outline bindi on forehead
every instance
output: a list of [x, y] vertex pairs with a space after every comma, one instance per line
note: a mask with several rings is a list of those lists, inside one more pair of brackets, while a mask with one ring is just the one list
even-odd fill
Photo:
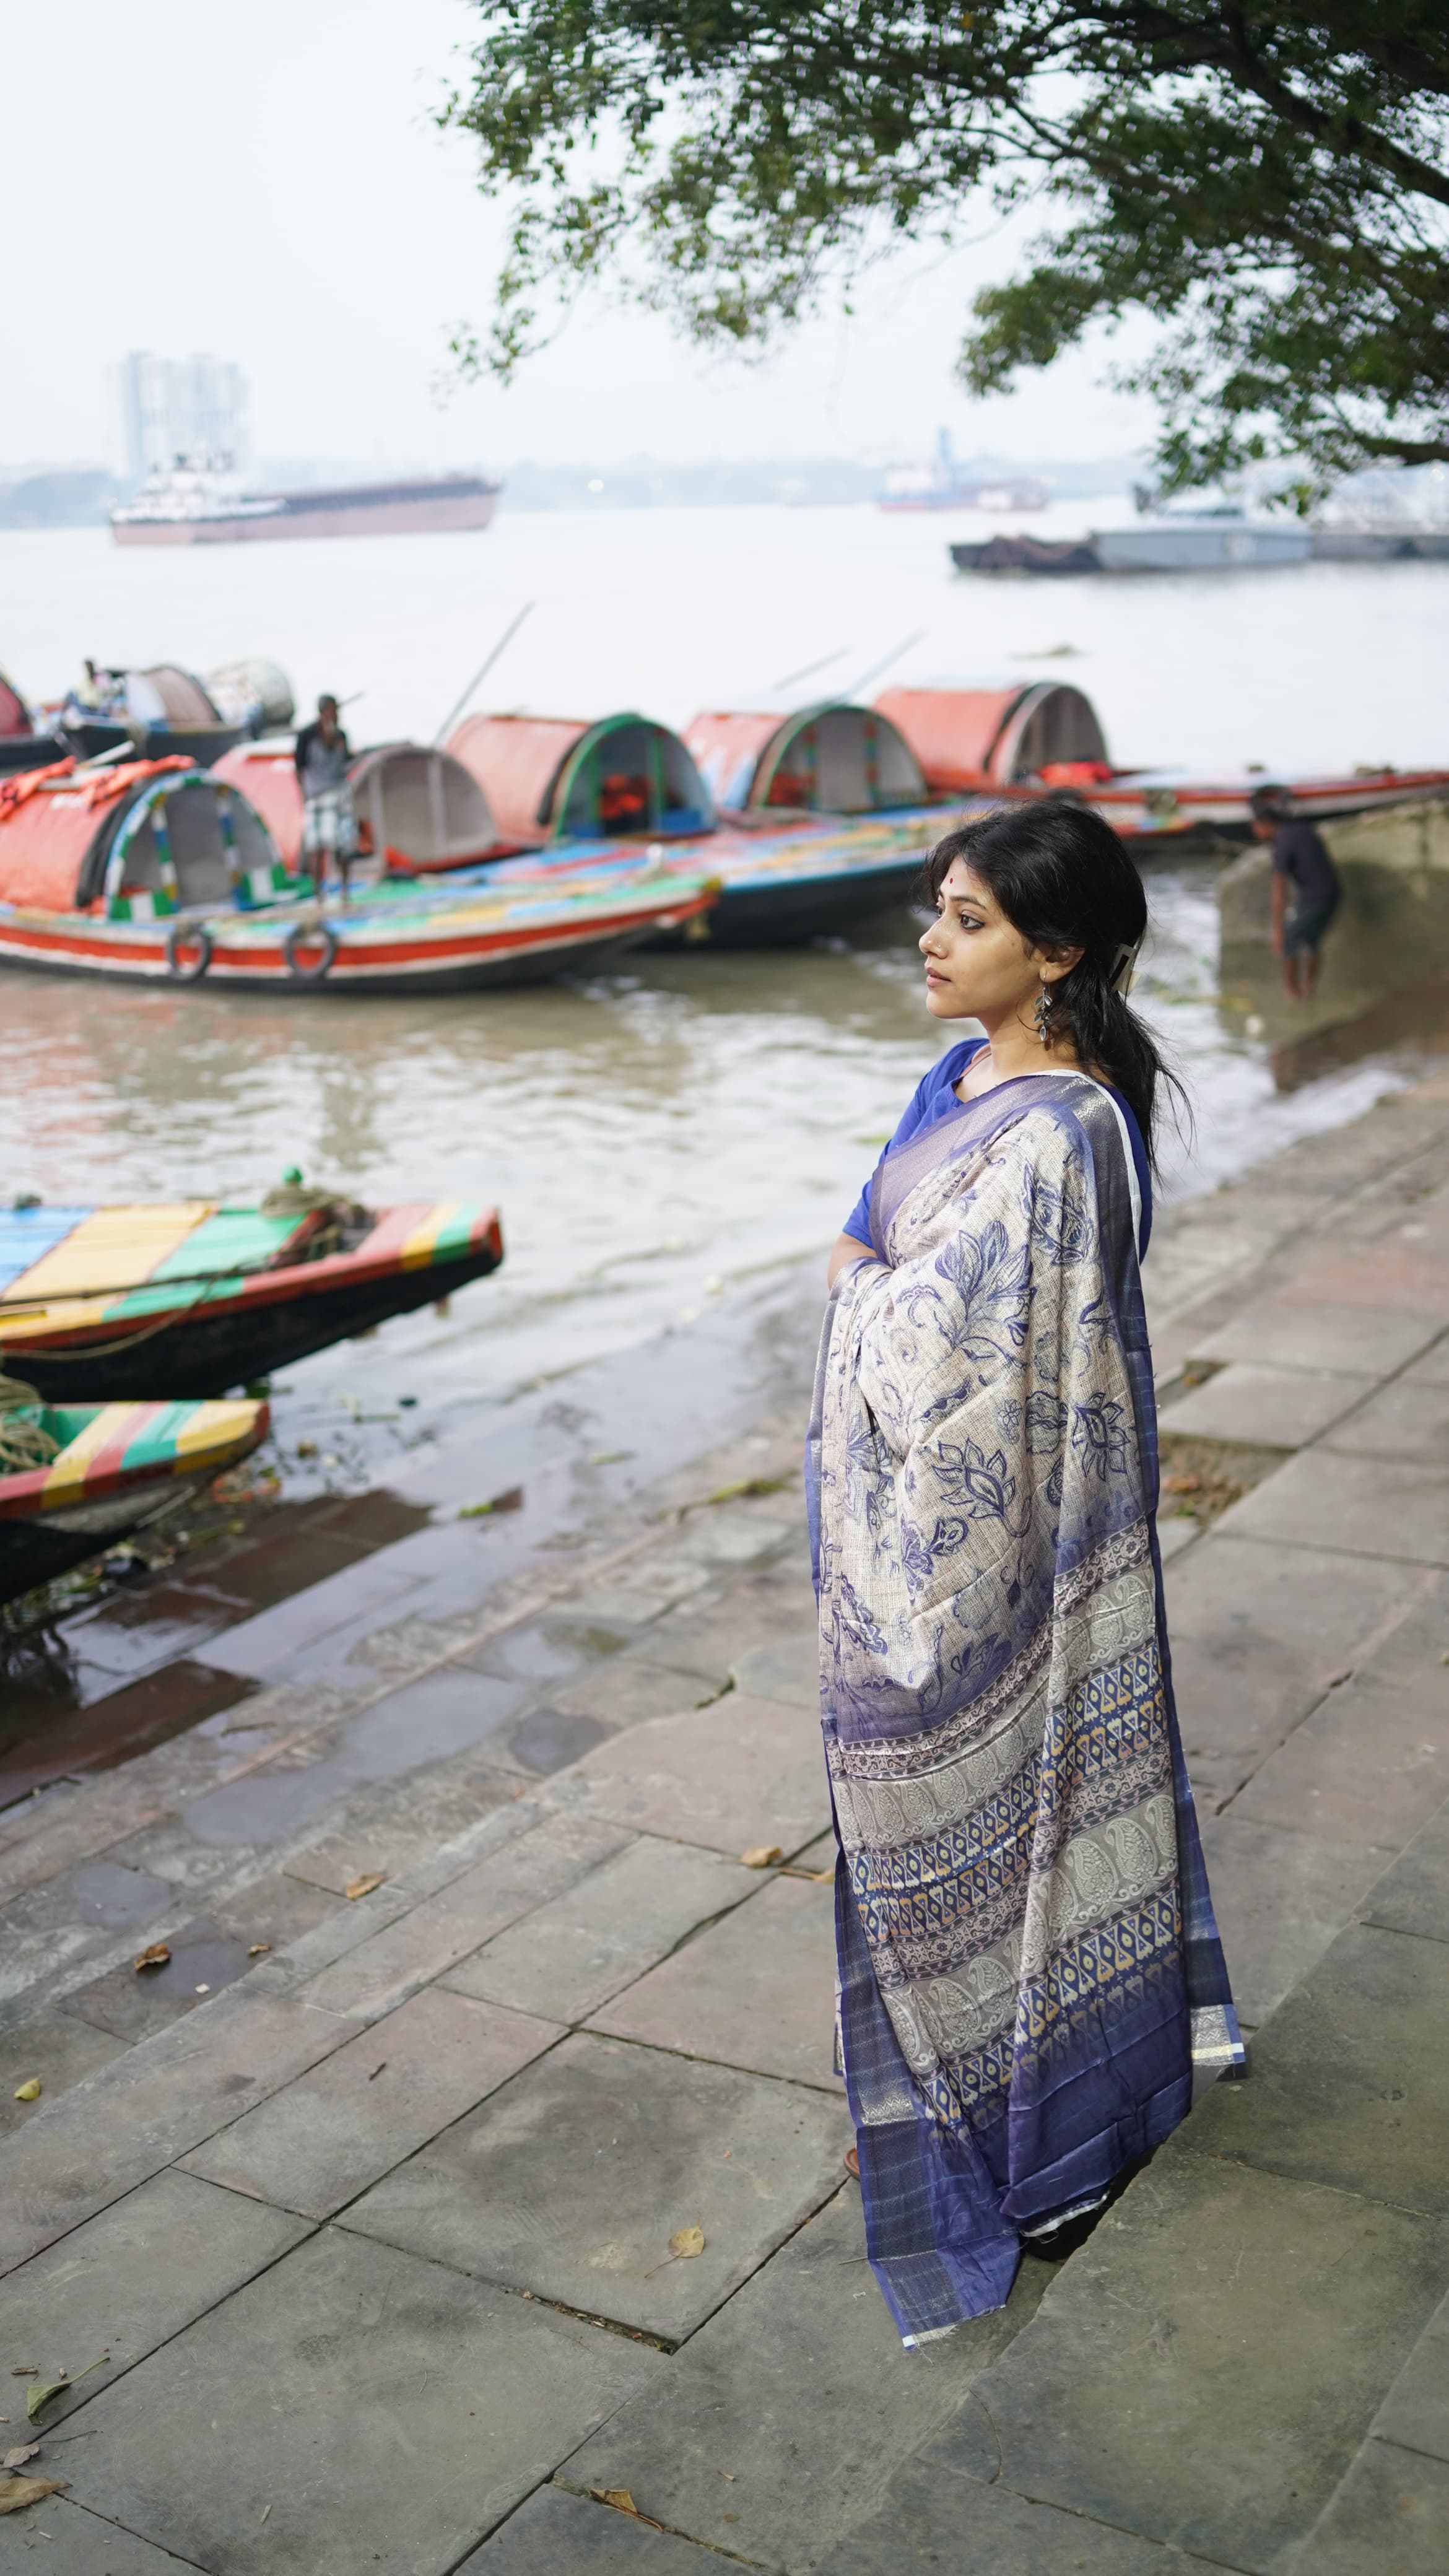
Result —
[[963, 860], [958, 859], [953, 862], [941, 884], [940, 895], [943, 900], [952, 901], [970, 900], [983, 914], [996, 915], [1000, 911], [985, 883]]

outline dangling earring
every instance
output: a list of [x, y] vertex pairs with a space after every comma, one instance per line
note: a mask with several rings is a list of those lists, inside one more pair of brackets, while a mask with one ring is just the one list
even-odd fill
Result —
[[1043, 1049], [1048, 1049], [1050, 1045], [1050, 1029], [1052, 1005], [1048, 986], [1044, 978], [1035, 1007], [1035, 1027]]

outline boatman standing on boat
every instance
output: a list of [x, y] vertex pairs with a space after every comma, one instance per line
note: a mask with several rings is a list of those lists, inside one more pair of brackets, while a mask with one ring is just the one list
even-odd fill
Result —
[[1293, 816], [1287, 794], [1281, 787], [1267, 786], [1256, 791], [1250, 800], [1255, 838], [1272, 843], [1272, 937], [1287, 994], [1295, 1000], [1310, 998], [1316, 989], [1321, 959], [1321, 944], [1342, 900], [1342, 879], [1320, 835], [1310, 822]]
[[319, 696], [316, 721], [298, 731], [293, 758], [304, 801], [302, 852], [316, 863], [311, 871], [321, 889], [330, 877], [340, 880], [345, 893], [347, 869], [357, 850], [356, 819], [347, 782], [352, 755], [350, 744], [340, 725], [338, 703], [332, 695]]

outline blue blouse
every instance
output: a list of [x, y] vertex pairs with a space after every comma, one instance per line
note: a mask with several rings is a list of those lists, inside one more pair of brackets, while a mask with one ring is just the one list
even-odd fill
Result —
[[[932, 1126], [958, 1106], [953, 1089], [985, 1038], [970, 1038], [959, 1043], [938, 1059], [919, 1083], [891, 1139], [891, 1146], [900, 1145]], [[1152, 1210], [1150, 1165], [1139, 1125], [1130, 1107], [1114, 1087], [1103, 1085], [1121, 1112], [1131, 1148], [1140, 1197], [1139, 1259], [1145, 1257], [1151, 1232]], [[842, 1231], [865, 1245], [871, 1244], [870, 1201], [872, 1183], [867, 1184]]]

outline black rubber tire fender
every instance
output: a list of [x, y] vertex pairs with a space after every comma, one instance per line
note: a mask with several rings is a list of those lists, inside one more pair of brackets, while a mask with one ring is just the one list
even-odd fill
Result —
[[[313, 924], [295, 922], [288, 928], [282, 943], [284, 957], [290, 974], [295, 981], [308, 986], [320, 985], [329, 973], [339, 946], [338, 934], [333, 924], [323, 921]], [[309, 967], [299, 963], [297, 953], [299, 946], [320, 944], [321, 954], [316, 963]]]
[[[173, 920], [167, 929], [165, 947], [168, 974], [174, 980], [184, 983], [197, 983], [205, 976], [212, 961], [214, 942], [212, 931], [206, 923], [190, 924], [180, 920]], [[180, 962], [181, 947], [194, 945], [197, 951], [196, 962], [189, 968]]]

